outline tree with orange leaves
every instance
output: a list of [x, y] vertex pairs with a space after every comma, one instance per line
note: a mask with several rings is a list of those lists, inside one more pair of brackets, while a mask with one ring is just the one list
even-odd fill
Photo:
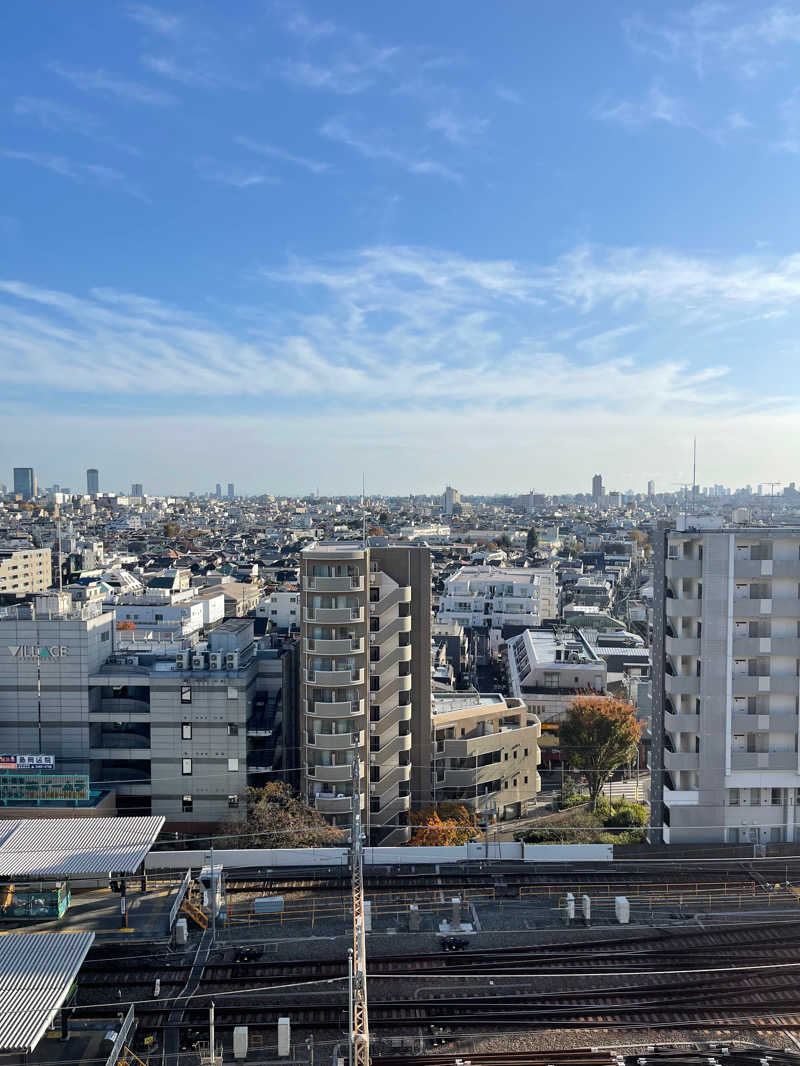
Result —
[[591, 811], [596, 811], [598, 798], [604, 785], [614, 771], [628, 761], [636, 750], [641, 734], [641, 724], [637, 721], [634, 707], [630, 703], [610, 697], [588, 695], [577, 697], [567, 710], [566, 718], [559, 728], [559, 743], [562, 754], [570, 766], [583, 771], [588, 781]]

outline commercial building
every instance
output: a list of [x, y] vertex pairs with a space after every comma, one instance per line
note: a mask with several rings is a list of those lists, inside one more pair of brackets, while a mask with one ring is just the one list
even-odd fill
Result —
[[99, 494], [99, 470], [92, 468], [86, 470], [87, 490], [87, 494], [95, 496]]
[[676, 529], [654, 534], [655, 556], [652, 683], [653, 782], [653, 825], [662, 825], [665, 842], [743, 842], [796, 841], [798, 837], [798, 797], [800, 793], [800, 754], [798, 748], [800, 705], [800, 529], [771, 527], [702, 528], [702, 520], [689, 518]]
[[650, 479], [647, 483], [647, 494], [648, 498], [652, 498], [655, 494], [655, 481]]
[[12, 543], [6, 545], [0, 544], [0, 597], [7, 595], [20, 597], [46, 590], [51, 585], [51, 553], [49, 549], [34, 548], [30, 545], [20, 545]]
[[230, 500], [234, 499], [235, 494], [235, 490], [234, 483], [227, 483], [227, 498]]
[[143, 487], [142, 483], [132, 483], [131, 488], [131, 497], [138, 499], [142, 499], [144, 495], [143, 491]]
[[508, 624], [538, 627], [545, 619], [558, 617], [558, 593], [554, 568], [548, 567], [539, 569], [470, 565], [464, 566], [446, 580], [440, 601], [437, 621], [453, 620], [465, 625], [500, 628]]
[[456, 506], [460, 505], [461, 501], [461, 495], [459, 491], [451, 486], [447, 486], [443, 496], [443, 513], [447, 515], [453, 514]]
[[431, 715], [431, 603], [430, 552], [424, 547], [373, 547], [334, 542], [314, 544], [304, 549], [301, 556], [301, 625], [302, 790], [308, 801], [336, 824], [349, 824], [354, 750], [357, 745], [366, 832], [371, 843], [396, 844], [409, 840], [408, 813], [413, 801], [424, 802], [430, 797]]
[[595, 502], [599, 502], [604, 494], [604, 489], [602, 475], [600, 474], [595, 474], [592, 479], [592, 497]]
[[20, 495], [25, 499], [29, 499], [37, 496], [37, 485], [35, 473], [33, 468], [25, 468], [19, 467], [13, 469], [14, 495]]
[[433, 701], [433, 726], [435, 737], [432, 765], [432, 790], [434, 802], [456, 801], [475, 811], [490, 808], [500, 820], [518, 818], [541, 789], [538, 767], [540, 762], [539, 741], [541, 729], [538, 717], [530, 712], [522, 701], [497, 694], [460, 693], [451, 695], [437, 694]]

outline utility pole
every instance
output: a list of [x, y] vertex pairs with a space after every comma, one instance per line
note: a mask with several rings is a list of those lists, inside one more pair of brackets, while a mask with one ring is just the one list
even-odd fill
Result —
[[357, 736], [353, 746], [352, 781], [351, 876], [352, 884], [353, 928], [353, 981], [351, 1041], [353, 1066], [370, 1066], [370, 1053], [367, 1000], [363, 868], [363, 849], [360, 786], [360, 754]]

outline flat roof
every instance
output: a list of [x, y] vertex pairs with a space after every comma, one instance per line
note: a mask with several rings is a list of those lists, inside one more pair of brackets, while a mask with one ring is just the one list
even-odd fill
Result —
[[102, 876], [112, 873], [135, 873], [152, 847], [164, 824], [164, 816], [26, 819], [0, 821], [0, 878], [7, 880], [13, 878], [63, 878], [80, 875]]
[[65, 1000], [95, 937], [94, 932], [60, 933], [19, 933], [0, 936], [0, 1053], [17, 1052], [32, 1053], [50, 1025], [56, 1012]]
[[456, 711], [490, 707], [506, 703], [505, 698], [500, 694], [476, 694], [472, 695], [461, 693], [451, 695], [444, 693], [435, 695], [432, 702], [432, 710], [434, 715]]

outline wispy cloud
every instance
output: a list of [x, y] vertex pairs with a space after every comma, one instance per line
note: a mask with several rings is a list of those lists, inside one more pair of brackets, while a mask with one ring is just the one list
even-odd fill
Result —
[[135, 3], [126, 5], [125, 13], [128, 17], [139, 23], [153, 33], [168, 37], [175, 37], [181, 32], [183, 24], [180, 17], [163, 11], [146, 4]]
[[428, 128], [439, 133], [452, 144], [463, 146], [471, 144], [485, 134], [490, 124], [490, 119], [482, 116], [458, 114], [452, 109], [446, 108], [436, 112], [429, 117], [427, 124]]
[[337, 31], [337, 26], [331, 20], [314, 20], [305, 12], [299, 9], [294, 9], [288, 13], [285, 23], [287, 30], [307, 42], [314, 42], [329, 37]]
[[593, 117], [605, 121], [615, 122], [632, 129], [641, 127], [651, 123], [662, 123], [676, 127], [697, 128], [696, 124], [690, 116], [686, 104], [680, 98], [670, 95], [657, 83], [653, 83], [645, 96], [640, 100], [622, 99], [618, 100], [606, 99], [594, 107], [591, 112]]
[[154, 106], [165, 107], [174, 105], [177, 101], [173, 95], [137, 82], [130, 81], [110, 73], [101, 68], [90, 70], [67, 67], [59, 63], [52, 63], [49, 69], [61, 77], [71, 82], [74, 86], [82, 91], [109, 95], [126, 102]]
[[114, 168], [99, 164], [90, 164], [73, 161], [66, 157], [54, 154], [6, 149], [1, 149], [0, 155], [11, 160], [26, 162], [82, 184], [92, 182], [110, 187], [116, 187], [130, 195], [145, 202], [150, 200], [122, 173]]
[[15, 116], [34, 122], [51, 132], [66, 132], [78, 134], [96, 142], [106, 144], [131, 154], [139, 155], [138, 149], [124, 143], [105, 132], [102, 121], [96, 116], [88, 112], [70, 107], [60, 102], [45, 98], [22, 96], [16, 99], [12, 109]]
[[510, 87], [502, 85], [496, 85], [493, 89], [495, 96], [499, 99], [505, 102], [515, 104], [521, 104], [523, 101], [521, 95], [514, 89]]
[[146, 54], [141, 57], [142, 64], [154, 73], [188, 87], [196, 87], [210, 89], [216, 88], [228, 81], [207, 67], [195, 64], [189, 65], [172, 57], [160, 56]]
[[461, 181], [461, 175], [445, 165], [426, 157], [419, 157], [397, 148], [388, 141], [388, 136], [383, 133], [364, 134], [354, 131], [347, 120], [342, 116], [330, 118], [320, 129], [320, 133], [331, 140], [345, 145], [366, 158], [377, 161], [382, 160], [393, 164], [411, 174], [423, 176], [433, 176], [456, 182]]
[[316, 62], [303, 58], [294, 58], [286, 59], [278, 65], [278, 72], [285, 81], [297, 87], [313, 90], [324, 90], [339, 95], [352, 95], [360, 93], [375, 83], [376, 78], [386, 67], [395, 50], [386, 49], [378, 52], [368, 58], [359, 60], [342, 57], [334, 57], [326, 62]]
[[222, 163], [216, 160], [208, 158], [200, 158], [195, 161], [195, 169], [204, 180], [215, 182], [231, 186], [238, 189], [245, 189], [266, 184], [276, 185], [281, 180], [273, 176]]
[[235, 136], [234, 142], [251, 151], [263, 156], [288, 162], [306, 169], [315, 174], [325, 173], [332, 169], [329, 163], [294, 154], [285, 149], [244, 136]]

